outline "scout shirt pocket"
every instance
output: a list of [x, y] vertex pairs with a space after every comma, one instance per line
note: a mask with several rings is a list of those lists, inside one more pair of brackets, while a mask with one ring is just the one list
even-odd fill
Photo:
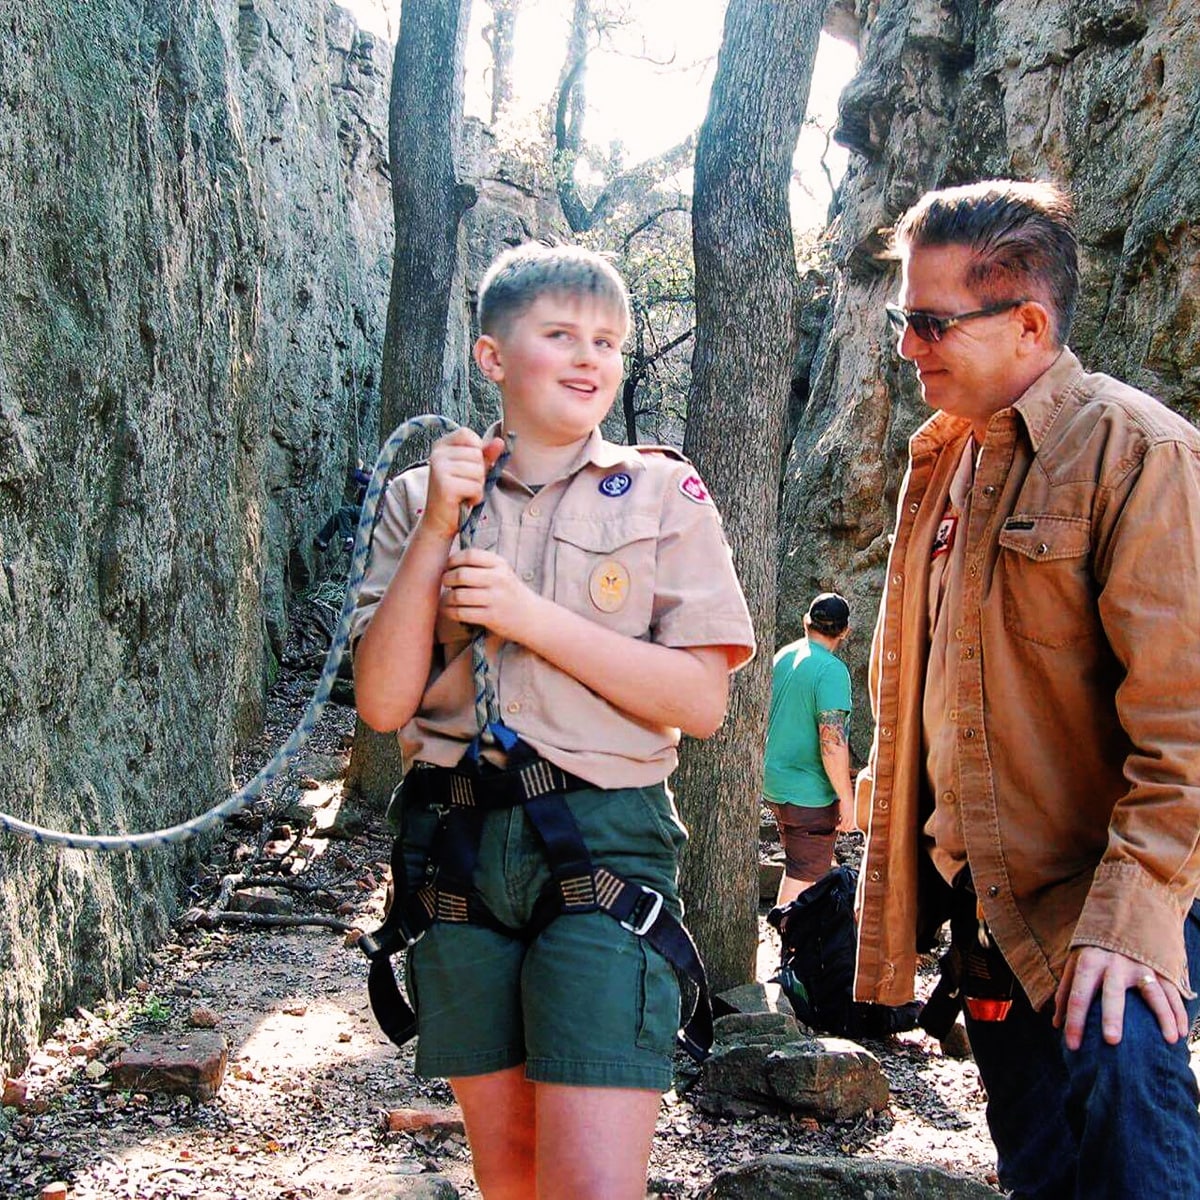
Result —
[[1085, 517], [1045, 514], [1015, 514], [1006, 520], [997, 539], [1001, 548], [998, 566], [1002, 596], [1004, 628], [1016, 637], [1051, 649], [1072, 646], [1093, 636], [1096, 625], [1096, 586], [1090, 566], [1091, 522]]
[[556, 520], [552, 531], [553, 559], [553, 601], [608, 628], [631, 637], [643, 638], [648, 635], [653, 609], [658, 522], [654, 514], [634, 513], [605, 519], [561, 517]]

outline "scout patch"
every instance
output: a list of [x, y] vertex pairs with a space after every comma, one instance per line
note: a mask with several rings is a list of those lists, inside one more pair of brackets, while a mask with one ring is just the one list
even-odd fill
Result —
[[954, 544], [959, 515], [953, 508], [949, 508], [939, 524], [932, 548], [931, 561], [949, 553]]
[[632, 484], [632, 479], [630, 475], [624, 472], [617, 472], [606, 476], [600, 481], [598, 490], [604, 495], [611, 498], [616, 498], [625, 494], [630, 488]]
[[692, 473], [682, 479], [679, 484], [679, 490], [687, 497], [697, 503], [703, 504], [711, 501], [710, 493], [698, 474]]
[[623, 608], [628, 597], [630, 582], [629, 572], [620, 562], [610, 559], [602, 562], [593, 570], [590, 576], [588, 586], [589, 597], [597, 609], [606, 613], [615, 613]]

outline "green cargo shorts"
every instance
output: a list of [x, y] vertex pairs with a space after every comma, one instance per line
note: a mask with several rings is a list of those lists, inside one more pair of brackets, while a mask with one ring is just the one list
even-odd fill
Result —
[[[417, 1073], [428, 1078], [486, 1074], [525, 1063], [526, 1077], [538, 1082], [667, 1090], [671, 1085], [673, 1052], [680, 1012], [680, 991], [675, 971], [665, 959], [604, 912], [560, 915], [529, 944], [481, 926], [436, 922], [407, 955], [407, 987], [418, 1016]], [[595, 866], [605, 866], [626, 879], [658, 890], [672, 914], [682, 916], [677, 885], [678, 857], [686, 836], [665, 784], [643, 788], [578, 790], [565, 795]], [[504, 924], [518, 929], [528, 923], [536, 900], [551, 878], [539, 838], [520, 807], [490, 811], [484, 819], [475, 885], [491, 912]], [[406, 835], [405, 849], [413, 866], [422, 854]], [[422, 823], [405, 820], [406, 831]]]

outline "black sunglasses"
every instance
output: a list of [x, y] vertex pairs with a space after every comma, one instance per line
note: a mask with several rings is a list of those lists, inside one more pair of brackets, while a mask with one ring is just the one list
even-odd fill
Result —
[[939, 342], [951, 328], [967, 320], [994, 315], [1013, 309], [1027, 302], [1024, 298], [1002, 302], [979, 310], [947, 316], [941, 316], [918, 310], [907, 310], [895, 304], [886, 304], [885, 308], [890, 325], [897, 334], [902, 335], [909, 326], [918, 338], [929, 343]]

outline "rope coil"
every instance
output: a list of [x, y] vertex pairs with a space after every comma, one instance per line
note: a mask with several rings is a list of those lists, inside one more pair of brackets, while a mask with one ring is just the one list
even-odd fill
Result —
[[[0, 830], [41, 844], [104, 852], [123, 851], [181, 843], [210, 829], [251, 805], [277, 776], [290, 766], [317, 726], [333, 688], [341, 662], [349, 643], [350, 623], [366, 571], [371, 533], [391, 466], [403, 442], [419, 431], [430, 431], [440, 436], [456, 431], [460, 425], [441, 415], [427, 414], [407, 420], [393, 431], [379, 451], [360, 514], [342, 609], [314, 694], [289, 737], [264, 767], [228, 799], [187, 822], [154, 831], [121, 835], [93, 835], [49, 829], [0, 811]], [[478, 630], [472, 644], [472, 659], [476, 685], [475, 707], [481, 738], [488, 740], [488, 725], [499, 722], [499, 712], [484, 650], [485, 631]], [[465, 508], [459, 534], [464, 546], [470, 546], [488, 493], [498, 478], [509, 453], [503, 453], [488, 473], [483, 500], [472, 509]]]

